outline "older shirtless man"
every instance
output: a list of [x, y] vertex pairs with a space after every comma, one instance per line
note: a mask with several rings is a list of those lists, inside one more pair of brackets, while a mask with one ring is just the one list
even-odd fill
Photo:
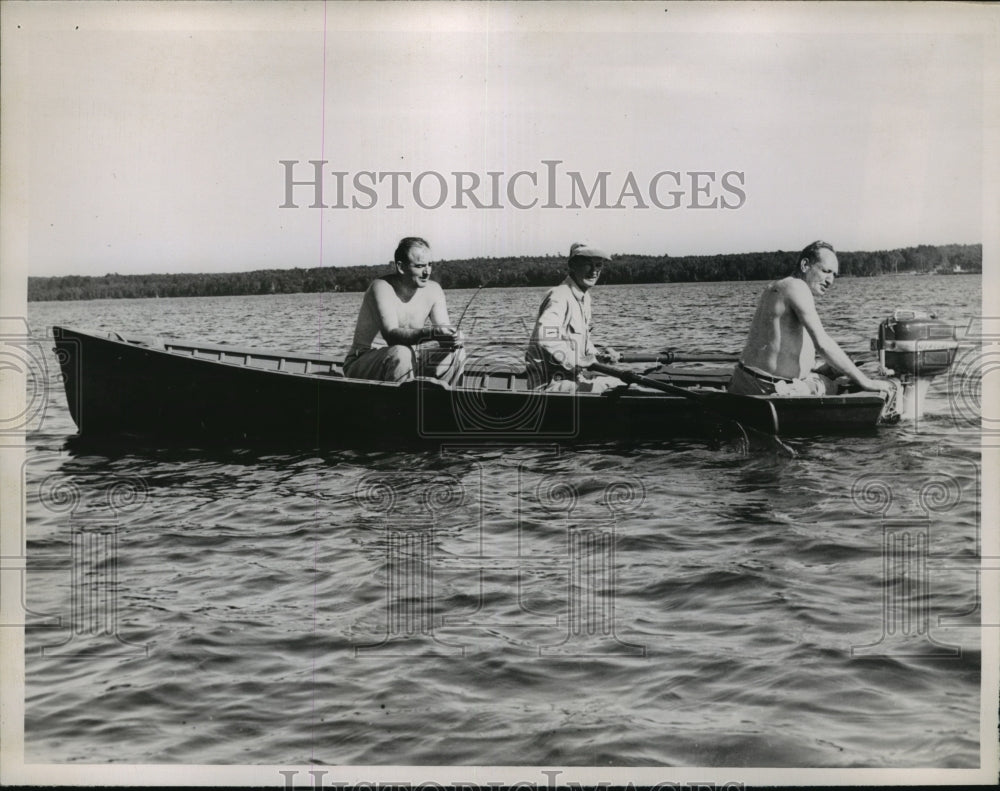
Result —
[[394, 273], [374, 280], [364, 295], [351, 348], [344, 362], [344, 374], [351, 378], [398, 382], [409, 380], [417, 376], [430, 376], [454, 385], [461, 377], [464, 355], [461, 333], [450, 324], [443, 290], [437, 282], [431, 280], [430, 245], [420, 237], [406, 237], [399, 242], [394, 255]]
[[[747, 341], [729, 385], [729, 392], [754, 395], [769, 394], [811, 396], [837, 393], [836, 383], [825, 374], [844, 374], [863, 390], [892, 392], [892, 385], [886, 381], [874, 380], [862, 373], [823, 328], [815, 306], [815, 297], [822, 297], [832, 285], [840, 268], [835, 252], [829, 242], [815, 241], [799, 253], [794, 273], [768, 285], [758, 303]], [[817, 353], [823, 360], [817, 367]]]

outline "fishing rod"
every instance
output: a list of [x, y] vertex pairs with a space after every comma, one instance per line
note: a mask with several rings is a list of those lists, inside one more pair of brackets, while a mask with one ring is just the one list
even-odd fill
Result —
[[462, 323], [471, 305], [485, 285], [485, 283], [481, 283], [477, 288], [465, 307], [455, 327], [456, 336], [459, 331]]
[[[468, 311], [474, 301], [482, 289], [486, 286], [489, 281], [489, 277], [479, 284], [472, 297], [469, 300], [460, 316], [458, 323], [455, 326], [455, 333], [457, 335]], [[501, 270], [497, 269], [497, 276], [499, 276]]]

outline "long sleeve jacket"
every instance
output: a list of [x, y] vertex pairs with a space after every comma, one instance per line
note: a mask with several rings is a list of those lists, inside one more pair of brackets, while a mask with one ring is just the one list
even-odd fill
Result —
[[532, 387], [547, 383], [556, 376], [575, 380], [579, 370], [586, 367], [595, 361], [595, 350], [590, 338], [592, 316], [590, 295], [579, 288], [570, 276], [549, 291], [541, 304], [525, 357], [526, 366]]

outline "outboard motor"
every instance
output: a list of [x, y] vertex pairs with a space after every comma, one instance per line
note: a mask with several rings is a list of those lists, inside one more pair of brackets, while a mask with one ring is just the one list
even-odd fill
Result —
[[927, 391], [934, 377], [947, 371], [953, 363], [958, 347], [954, 326], [938, 320], [934, 314], [911, 310], [896, 309], [892, 316], [880, 322], [877, 338], [871, 341], [871, 349], [877, 352], [881, 372], [897, 382], [897, 393], [894, 404], [887, 405], [903, 419], [917, 420], [922, 416]]

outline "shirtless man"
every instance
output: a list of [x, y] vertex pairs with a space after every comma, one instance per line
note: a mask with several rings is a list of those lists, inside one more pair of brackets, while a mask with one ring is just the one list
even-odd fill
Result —
[[364, 295], [351, 348], [344, 362], [344, 374], [351, 378], [398, 382], [410, 380], [417, 376], [430, 376], [454, 385], [460, 379], [464, 362], [463, 340], [459, 331], [450, 323], [443, 291], [437, 282], [430, 280], [429, 244], [420, 237], [405, 237], [397, 246], [394, 257], [394, 273], [374, 280]]
[[[844, 374], [863, 390], [892, 393], [892, 385], [886, 381], [874, 380], [862, 373], [824, 329], [816, 310], [814, 297], [821, 297], [832, 285], [839, 270], [839, 264], [832, 245], [816, 240], [799, 254], [795, 270], [791, 275], [768, 285], [758, 303], [746, 344], [729, 385], [729, 392], [744, 394], [815, 395], [836, 394], [836, 383], [828, 375]], [[817, 352], [823, 363], [817, 367]]]

